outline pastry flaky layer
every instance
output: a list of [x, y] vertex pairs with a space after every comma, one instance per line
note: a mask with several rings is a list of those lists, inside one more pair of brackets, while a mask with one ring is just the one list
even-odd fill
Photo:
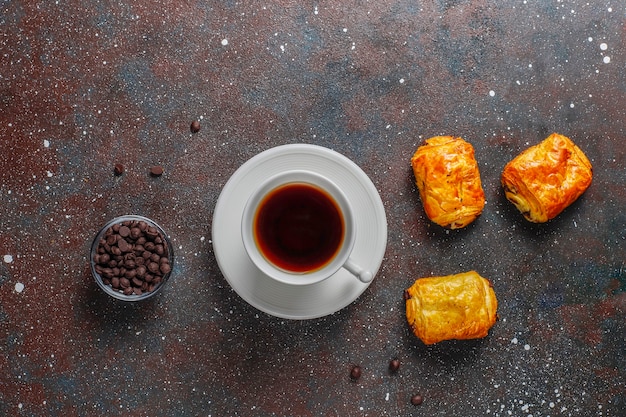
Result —
[[424, 145], [420, 146], [411, 158], [411, 163], [424, 209], [429, 219], [438, 225], [455, 229], [465, 227], [477, 218], [481, 213], [485, 204], [484, 192], [482, 188], [478, 166], [472, 145], [458, 137], [448, 136], [437, 136], [426, 140]]
[[413, 332], [425, 344], [430, 345], [441, 341], [455, 339], [473, 339], [485, 337], [496, 321], [497, 311], [497, 299], [490, 282], [475, 271], [470, 271], [453, 275], [417, 279], [413, 285], [405, 291], [407, 321]]
[[554, 133], [542, 142], [525, 150], [506, 165], [502, 173], [501, 182], [505, 192], [506, 198], [514, 204], [527, 220], [536, 223], [543, 223], [555, 217], [576, 200], [590, 186], [592, 179], [592, 166], [585, 154], [568, 137]]

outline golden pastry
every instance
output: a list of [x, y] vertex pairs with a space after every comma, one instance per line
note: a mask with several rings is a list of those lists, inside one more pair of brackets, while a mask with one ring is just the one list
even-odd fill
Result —
[[489, 281], [481, 276], [475, 271], [471, 271], [452, 275], [417, 279], [413, 285], [405, 291], [407, 321], [413, 332], [425, 344], [430, 345], [444, 340], [459, 339], [473, 339], [485, 337], [496, 321], [497, 303], [496, 295]]
[[465, 227], [479, 216], [484, 208], [485, 202], [484, 192], [482, 188], [478, 166], [474, 156], [474, 150], [471, 144], [458, 137], [446, 136], [437, 136], [426, 140], [424, 145], [420, 146], [411, 158], [411, 163], [424, 209], [429, 219], [438, 225], [455, 229]]
[[502, 173], [501, 182], [505, 192], [506, 198], [514, 204], [527, 220], [536, 223], [543, 223], [555, 217], [576, 200], [589, 186], [592, 180], [592, 166], [585, 154], [568, 138], [562, 135], [554, 133], [542, 142], [525, 150], [506, 165]]

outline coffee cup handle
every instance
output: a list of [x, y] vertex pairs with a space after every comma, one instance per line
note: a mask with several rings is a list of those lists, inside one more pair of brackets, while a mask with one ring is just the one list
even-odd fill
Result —
[[370, 271], [364, 270], [349, 258], [345, 263], [343, 267], [364, 283], [368, 283], [372, 281], [374, 275]]

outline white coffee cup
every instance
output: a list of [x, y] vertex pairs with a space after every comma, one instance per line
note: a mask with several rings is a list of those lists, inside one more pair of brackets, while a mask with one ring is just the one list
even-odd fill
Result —
[[373, 274], [359, 267], [350, 257], [356, 237], [354, 216], [348, 200], [345, 195], [334, 182], [319, 173], [301, 170], [289, 170], [275, 175], [263, 182], [249, 198], [243, 211], [241, 232], [244, 246], [249, 257], [258, 269], [273, 280], [292, 285], [308, 285], [320, 282], [332, 276], [342, 268], [346, 269], [362, 282], [367, 283], [373, 279]]

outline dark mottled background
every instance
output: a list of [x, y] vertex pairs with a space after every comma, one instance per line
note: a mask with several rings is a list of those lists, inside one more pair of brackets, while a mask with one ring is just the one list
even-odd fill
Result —
[[[308, 1], [194, 1], [0, 0], [0, 415], [15, 416], [622, 416], [626, 415], [626, 170], [624, 121], [626, 116], [626, 10], [623, 1], [330, 0]], [[389, 226], [388, 248], [378, 277], [360, 298], [337, 314], [310, 321], [290, 321], [267, 316], [244, 303], [223, 279], [212, 252], [211, 221], [216, 200], [227, 179], [242, 163], [263, 150], [286, 143], [310, 143], [330, 147], [352, 159], [370, 176], [383, 198]], [[172, 236], [177, 262], [171, 281], [153, 301], [127, 306], [106, 297], [95, 285], [88, 268], [88, 250], [95, 233], [110, 218], [134, 212], [157, 220]], [[544, 225], [529, 225], [504, 198], [499, 182], [500, 171], [510, 158], [556, 131], [570, 137], [583, 149], [594, 165], [594, 181], [586, 193], [556, 219]], [[500, 302], [499, 321], [486, 339], [424, 346], [411, 334], [405, 322], [402, 293], [417, 277], [455, 273], [475, 269], [493, 282]], [[460, 135], [474, 145], [488, 202], [481, 218], [463, 231], [446, 232], [425, 219], [408, 160], [422, 140], [437, 134]], [[363, 366], [363, 375], [357, 383], [349, 380], [351, 363]], [[398, 375], [390, 375], [386, 367], [393, 356], [403, 361]], [[162, 178], [149, 177], [148, 168], [159, 163], [166, 169]], [[201, 121], [202, 131], [193, 135], [188, 128], [193, 120]], [[112, 175], [115, 162], [127, 167], [122, 177]], [[417, 392], [425, 398], [417, 408], [408, 401]]]

